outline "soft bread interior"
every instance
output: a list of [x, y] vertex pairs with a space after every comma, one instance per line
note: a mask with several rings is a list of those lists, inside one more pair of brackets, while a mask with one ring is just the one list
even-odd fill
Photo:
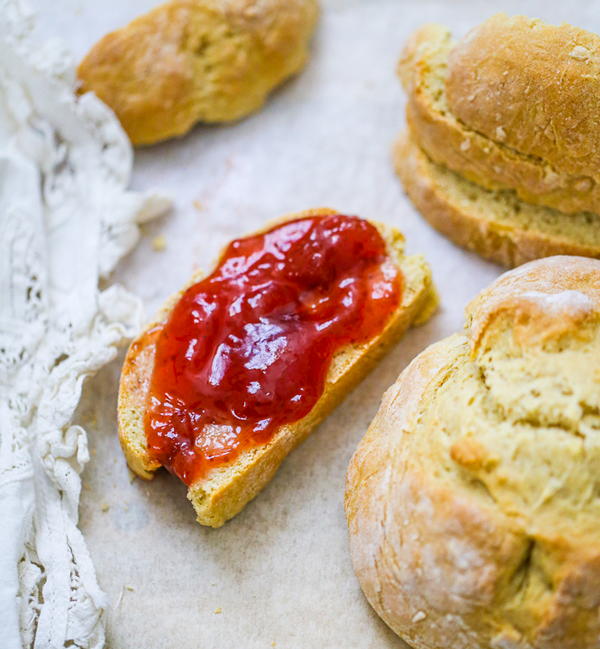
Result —
[[[437, 302], [429, 268], [421, 256], [404, 256], [404, 238], [396, 229], [375, 223], [385, 240], [391, 260], [401, 269], [403, 277], [402, 302], [380, 335], [367, 343], [347, 346], [336, 353], [330, 366], [323, 395], [308, 416], [297, 422], [281, 427], [267, 444], [246, 450], [232, 463], [214, 468], [205, 477], [189, 487], [188, 494], [201, 524], [218, 527], [241, 510], [269, 481], [286, 455], [311, 432], [320, 421], [338, 404], [410, 325], [422, 322], [432, 314]], [[157, 322], [164, 321], [182, 292], [166, 303], [154, 322], [132, 343], [123, 367], [119, 397], [119, 433], [121, 444], [131, 469], [141, 477], [149, 479], [160, 466], [147, 452], [144, 424], [145, 403], [153, 367], [154, 348], [148, 333]], [[286, 218], [291, 219], [314, 215], [335, 213], [334, 209], [309, 210]], [[200, 276], [196, 275], [189, 284], [199, 281]]]

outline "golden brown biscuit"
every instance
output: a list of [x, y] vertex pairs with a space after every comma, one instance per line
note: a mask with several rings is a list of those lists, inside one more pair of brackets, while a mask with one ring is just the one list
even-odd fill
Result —
[[588, 177], [600, 179], [600, 132], [598, 121], [600, 106], [600, 36], [568, 24], [550, 25], [538, 19], [497, 14], [474, 29], [454, 47], [449, 56], [446, 89], [449, 108], [455, 116], [470, 128], [527, 155], [536, 157], [552, 165], [557, 171], [582, 176], [582, 183]]
[[316, 22], [318, 10], [316, 0], [172, 0], [137, 18], [125, 27], [105, 36], [91, 50], [77, 68], [82, 92], [92, 91], [114, 110], [131, 140], [136, 145], [150, 144], [186, 133], [197, 122], [225, 122], [239, 119], [258, 109], [276, 86], [303, 67], [308, 55], [308, 43]]
[[[440, 25], [430, 24], [420, 28], [409, 39], [398, 64], [398, 71], [407, 94], [407, 120], [417, 142], [435, 162], [444, 165], [488, 189], [513, 189], [523, 201], [558, 209], [567, 213], [582, 211], [600, 212], [600, 186], [589, 168], [583, 177], [580, 172], [571, 173], [562, 166], [561, 157], [551, 160], [528, 154], [508, 143], [513, 129], [494, 121], [487, 135], [476, 126], [462, 121], [449, 103], [448, 90], [452, 85], [455, 104], [465, 105], [492, 122], [499, 112], [481, 104], [479, 97], [488, 97], [483, 88], [478, 95], [472, 87], [465, 88], [463, 98], [459, 99], [461, 86], [456, 79], [462, 75], [474, 78], [475, 69], [468, 63], [473, 40], [455, 42], [448, 29]], [[511, 32], [511, 40], [521, 36], [527, 48], [531, 46], [521, 31], [512, 32], [513, 21], [520, 24], [527, 19], [496, 16], [479, 27], [494, 44], [488, 48], [489, 64], [494, 60], [497, 67], [508, 66], [505, 58], [494, 59], [495, 53], [501, 50], [494, 45], [507, 42], [505, 31]], [[569, 56], [547, 45], [545, 51], [548, 58], [525, 68], [532, 75], [538, 74], [537, 86], [545, 88], [544, 71], [550, 64], [551, 52], [558, 62], [566, 58], [570, 62]], [[499, 107], [505, 101], [513, 107], [514, 103], [508, 93], [514, 91], [508, 80], [515, 76], [499, 73], [501, 86], [493, 92]], [[538, 33], [553, 29], [566, 35], [575, 29], [568, 26], [557, 28], [545, 26]], [[536, 129], [525, 113], [520, 123], [526, 128]], [[534, 105], [529, 96], [523, 96], [519, 105]], [[596, 120], [592, 107], [584, 116], [587, 120]], [[600, 37], [584, 32], [590, 38], [600, 41]], [[453, 77], [449, 76], [449, 59], [452, 63]], [[593, 83], [588, 79], [583, 79], [582, 83]], [[523, 51], [517, 48], [515, 56]], [[461, 64], [467, 69], [459, 71]]]
[[393, 630], [417, 649], [592, 649], [600, 647], [600, 501], [598, 497], [600, 459], [600, 261], [577, 257], [555, 257], [533, 262], [503, 275], [467, 307], [467, 335], [456, 334], [424, 350], [386, 393], [380, 409], [351, 461], [347, 476], [346, 507], [354, 568], [369, 602]]

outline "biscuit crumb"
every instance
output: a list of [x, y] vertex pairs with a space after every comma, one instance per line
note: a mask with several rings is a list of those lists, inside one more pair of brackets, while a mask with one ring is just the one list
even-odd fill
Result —
[[589, 60], [590, 56], [590, 52], [585, 46], [578, 45], [573, 48], [569, 54], [571, 58], [581, 61], [585, 61]]
[[476, 469], [481, 467], [486, 455], [484, 447], [478, 442], [472, 439], [463, 437], [454, 442], [450, 449], [450, 456], [454, 461], [462, 466]]
[[413, 616], [412, 621], [413, 623], [417, 623], [425, 619], [426, 615], [424, 611], [419, 611]]
[[153, 250], [158, 252], [163, 251], [166, 249], [166, 239], [164, 235], [157, 235], [152, 241], [152, 246]]
[[130, 470], [129, 471], [129, 481], [131, 485], [137, 477], [137, 475]]
[[276, 643], [277, 644], [274, 640], [271, 644], [271, 647], [276, 647]]
[[106, 503], [103, 503], [101, 506], [101, 511], [104, 513], [108, 512], [110, 508], [110, 505]]
[[222, 608], [220, 607], [218, 608], [216, 608], [214, 612], [216, 614], [221, 614], [222, 612]]
[[573, 186], [576, 191], [581, 192], [589, 192], [593, 186], [593, 182], [591, 178], [587, 177], [581, 177], [575, 181]]
[[194, 208], [200, 211], [204, 210], [204, 206], [201, 201], [198, 200], [194, 200], [192, 204]]
[[125, 589], [130, 592], [135, 592], [135, 588], [129, 585], [127, 585], [126, 584]]
[[549, 183], [554, 183], [559, 180], [560, 176], [554, 170], [549, 167], [547, 167], [544, 171], [544, 180]]

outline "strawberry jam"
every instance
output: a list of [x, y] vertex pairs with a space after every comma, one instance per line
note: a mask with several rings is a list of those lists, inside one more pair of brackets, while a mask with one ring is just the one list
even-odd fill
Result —
[[336, 351], [351, 343], [366, 342], [380, 333], [401, 299], [401, 275], [387, 255], [385, 243], [375, 227], [361, 218], [336, 214], [326, 214], [289, 221], [257, 235], [233, 241], [224, 252], [214, 273], [187, 289], [157, 335], [155, 361], [147, 404], [145, 427], [150, 454], [188, 485], [203, 477], [210, 468], [230, 462], [244, 450], [268, 442], [279, 427], [307, 416], [322, 394], [331, 360]]

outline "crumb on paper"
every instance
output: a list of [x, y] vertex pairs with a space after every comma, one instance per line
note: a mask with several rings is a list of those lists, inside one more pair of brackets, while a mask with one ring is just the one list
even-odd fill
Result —
[[101, 511], [104, 513], [108, 512], [110, 508], [110, 505], [106, 503], [103, 503], [101, 506]]
[[167, 245], [166, 239], [164, 235], [159, 235], [154, 237], [152, 241], [152, 247], [154, 251], [160, 252], [165, 250]]
[[193, 207], [197, 210], [200, 211], [204, 210], [204, 206], [202, 202], [199, 200], [194, 200], [192, 203]]
[[215, 615], [216, 614], [220, 614], [222, 613], [222, 609], [223, 608], [219, 607], [214, 610]]
[[115, 610], [119, 608], [122, 602], [125, 591], [134, 592], [135, 592], [135, 588], [133, 586], [127, 585], [123, 585], [118, 596], [114, 606]]
[[425, 619], [426, 615], [424, 611], [419, 611], [413, 616], [412, 621], [413, 623], [417, 623]]
[[277, 645], [276, 641], [274, 641], [271, 643], [271, 647], [276, 647], [276, 643]]

